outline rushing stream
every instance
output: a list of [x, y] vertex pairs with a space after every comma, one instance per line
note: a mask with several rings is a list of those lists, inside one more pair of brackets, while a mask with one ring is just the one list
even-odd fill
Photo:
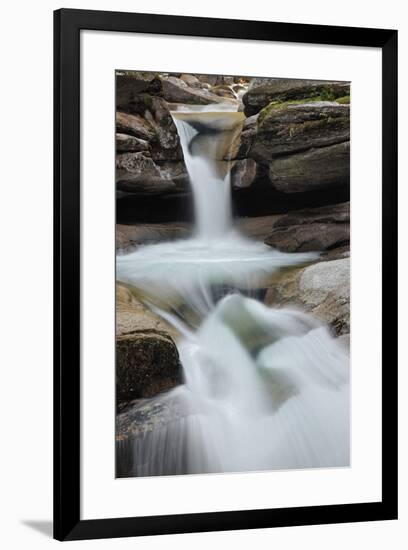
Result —
[[243, 117], [241, 113], [221, 111], [217, 105], [200, 111], [176, 111], [173, 116], [180, 138], [194, 196], [196, 231], [190, 239], [144, 246], [131, 253], [117, 255], [117, 279], [133, 286], [144, 303], [177, 329], [180, 335], [177, 345], [184, 374], [184, 384], [168, 392], [135, 405], [135, 412], [149, 417], [149, 422], [123, 451], [132, 454], [132, 474], [137, 476], [300, 468], [345, 466], [349, 464], [349, 387], [348, 354], [327, 329], [309, 315], [292, 309], [274, 309], [259, 302], [259, 290], [274, 271], [318, 259], [315, 253], [284, 253], [241, 236], [233, 226], [228, 162], [222, 160], [241, 130]]

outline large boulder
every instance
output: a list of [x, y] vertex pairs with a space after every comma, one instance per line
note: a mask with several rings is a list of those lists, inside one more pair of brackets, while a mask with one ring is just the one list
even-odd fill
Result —
[[202, 84], [199, 79], [195, 76], [191, 74], [186, 74], [184, 73], [180, 75], [180, 80], [181, 80], [186, 83], [189, 87], [196, 88], [201, 88]]
[[116, 155], [116, 179], [117, 189], [120, 191], [145, 194], [156, 194], [172, 192], [176, 190], [176, 185], [171, 179], [162, 174], [159, 168], [151, 158], [141, 151], [136, 153], [125, 153]]
[[259, 161], [265, 161], [269, 162], [282, 155], [289, 155], [309, 150], [313, 148], [326, 147], [331, 145], [349, 141], [350, 137], [350, 125], [349, 106], [328, 102], [318, 102], [305, 104], [289, 105], [278, 107], [272, 106], [262, 111], [257, 120], [257, 133], [254, 141], [250, 149], [250, 156]]
[[173, 340], [166, 334], [155, 331], [139, 331], [116, 338], [116, 376], [117, 398], [118, 402], [129, 401], [138, 398], [147, 398], [178, 385], [181, 381], [181, 371], [178, 352]]
[[348, 334], [350, 330], [350, 258], [345, 258], [329, 261], [324, 261], [302, 268], [296, 268], [278, 273], [271, 281], [264, 301], [273, 307], [296, 306], [314, 314], [318, 318], [332, 327], [336, 334]]
[[270, 246], [286, 252], [293, 252], [316, 251], [325, 252], [327, 257], [334, 258], [340, 254], [339, 249], [343, 246], [342, 255], [348, 250], [350, 237], [350, 202], [292, 211], [287, 214], [280, 214], [250, 218], [244, 218], [240, 220], [238, 226], [241, 232], [247, 236], [261, 240]]
[[119, 110], [125, 109], [142, 93], [155, 94], [160, 92], [161, 88], [161, 81], [159, 75], [149, 72], [125, 71], [127, 72], [117, 72], [116, 77], [116, 105]]
[[[350, 122], [349, 105], [335, 102], [316, 102], [300, 103], [270, 104], [258, 114], [248, 117], [244, 122], [241, 134], [236, 137], [226, 158], [235, 160], [246, 161], [251, 158], [255, 163], [242, 162], [237, 164], [234, 170], [233, 184], [237, 189], [256, 183], [265, 189], [270, 188], [279, 193], [334, 192], [348, 189], [350, 178]], [[242, 179], [243, 172], [246, 177]], [[244, 180], [246, 185], [241, 185]]]
[[152, 158], [160, 160], [182, 160], [183, 156], [177, 131], [171, 115], [169, 104], [162, 98], [146, 93], [134, 94], [132, 102], [128, 104], [126, 108], [128, 112], [142, 118], [151, 129], [153, 134], [149, 144]]
[[278, 192], [289, 193], [329, 192], [340, 189], [348, 189], [350, 178], [350, 116], [349, 105], [332, 102], [270, 104], [257, 115], [250, 117], [244, 125], [240, 144], [237, 150], [236, 158], [253, 158], [257, 164], [257, 182], [270, 187]]
[[349, 244], [350, 236], [350, 202], [296, 211], [280, 217], [276, 221], [264, 241], [268, 245], [283, 251], [290, 252], [323, 251], [332, 249]]
[[314, 148], [307, 151], [273, 159], [269, 165], [269, 182], [278, 191], [285, 193], [298, 193], [322, 190], [340, 187], [348, 187], [350, 182], [350, 142], [346, 141], [326, 147]]
[[173, 160], [167, 161], [155, 160], [155, 162], [160, 171], [162, 179], [166, 180], [170, 180], [174, 183], [176, 192], [182, 192], [189, 191], [189, 178], [186, 167], [184, 161], [177, 161]]
[[118, 133], [126, 134], [148, 141], [148, 142], [156, 140], [156, 135], [154, 130], [150, 123], [141, 116], [136, 114], [131, 114], [120, 111], [116, 111], [116, 128]]
[[345, 224], [314, 223], [306, 227], [300, 225], [283, 229], [276, 228], [265, 240], [265, 243], [272, 247], [282, 251], [293, 252], [319, 251], [342, 245], [349, 240], [349, 226]]
[[172, 76], [162, 78], [162, 85], [161, 96], [170, 103], [190, 104], [201, 105], [206, 105], [214, 103], [225, 103], [226, 99], [210, 92], [205, 89], [193, 88], [189, 87], [183, 80]]
[[170, 389], [180, 383], [182, 378], [181, 367], [177, 348], [174, 341], [175, 331], [170, 326], [149, 310], [133, 296], [130, 290], [122, 285], [117, 285], [116, 312], [116, 377], [117, 399], [118, 404], [142, 397], [151, 397], [162, 391]]
[[118, 282], [116, 285], [116, 336], [119, 337], [140, 331], [150, 332], [155, 331], [166, 334], [172, 338], [177, 339], [177, 331], [169, 324], [156, 314], [149, 309], [137, 298], [137, 290]]
[[343, 82], [291, 79], [265, 78], [253, 78], [250, 83], [247, 92], [243, 97], [243, 101], [245, 108], [245, 114], [248, 116], [255, 114], [272, 102], [284, 102], [296, 100], [331, 100], [348, 95], [350, 88], [349, 83]]

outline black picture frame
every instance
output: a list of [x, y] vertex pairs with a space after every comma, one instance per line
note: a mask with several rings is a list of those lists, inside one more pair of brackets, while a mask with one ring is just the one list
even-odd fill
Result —
[[[54, 12], [54, 319], [54, 537], [59, 540], [69, 540], [222, 530], [396, 519], [397, 515], [397, 30], [390, 30], [266, 22], [65, 9]], [[80, 520], [80, 206], [80, 31], [84, 29], [106, 31], [292, 42], [381, 48], [382, 52], [382, 308], [382, 349], [386, 351], [382, 363], [382, 500], [378, 502], [175, 515], [89, 520]]]

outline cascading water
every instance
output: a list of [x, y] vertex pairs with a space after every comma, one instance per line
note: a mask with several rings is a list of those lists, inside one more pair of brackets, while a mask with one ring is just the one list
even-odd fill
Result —
[[224, 236], [232, 227], [231, 197], [230, 186], [230, 169], [225, 170], [226, 163], [223, 159], [224, 154], [228, 152], [234, 136], [240, 133], [244, 117], [243, 113], [224, 111], [220, 112], [189, 112], [173, 113], [173, 118], [179, 134], [185, 160], [191, 183], [195, 205], [197, 236], [208, 239]]
[[179, 331], [180, 339], [177, 343], [184, 374], [184, 384], [151, 400], [142, 400], [134, 406], [133, 414], [141, 419], [140, 428], [130, 447], [119, 443], [118, 463], [125, 462], [124, 455], [131, 455], [130, 466], [124, 468], [125, 474], [140, 476], [278, 469], [344, 466], [349, 463], [349, 396], [348, 355], [328, 330], [309, 315], [289, 309], [273, 309], [252, 298], [268, 277], [277, 270], [317, 259], [317, 254], [287, 254], [242, 237], [232, 226], [229, 171], [223, 158], [242, 125], [242, 114], [234, 112], [216, 111], [214, 106], [201, 112], [175, 112], [173, 117], [178, 130], [194, 196], [197, 225], [195, 235], [192, 239], [146, 246], [117, 258], [117, 278], [133, 286], [142, 300]]

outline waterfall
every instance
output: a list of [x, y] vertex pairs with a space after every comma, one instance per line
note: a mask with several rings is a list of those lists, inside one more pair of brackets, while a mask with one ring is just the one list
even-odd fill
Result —
[[227, 154], [234, 139], [240, 133], [244, 117], [243, 113], [226, 111], [218, 112], [212, 112], [207, 110], [202, 112], [173, 112], [172, 115], [179, 135], [185, 162], [193, 191], [196, 218], [197, 236], [209, 239], [220, 238], [232, 228], [232, 220], [229, 163], [223, 159]]
[[131, 285], [144, 303], [174, 326], [180, 335], [177, 345], [184, 374], [184, 383], [173, 390], [135, 404], [129, 413], [136, 418], [150, 416], [147, 425], [141, 424], [133, 441], [117, 445], [118, 475], [136, 475], [140, 476], [345, 466], [349, 464], [349, 388], [348, 355], [325, 326], [308, 314], [287, 308], [277, 309], [268, 307], [259, 301], [256, 291], [268, 285], [271, 274], [278, 270], [318, 259], [315, 253], [284, 253], [241, 236], [232, 224], [229, 168], [223, 158], [242, 127], [242, 114], [234, 112], [216, 111], [220, 106], [213, 106], [202, 112], [193, 111], [172, 113], [180, 138], [194, 198], [196, 217], [196, 234], [190, 239], [149, 245], [117, 257], [117, 278]]

